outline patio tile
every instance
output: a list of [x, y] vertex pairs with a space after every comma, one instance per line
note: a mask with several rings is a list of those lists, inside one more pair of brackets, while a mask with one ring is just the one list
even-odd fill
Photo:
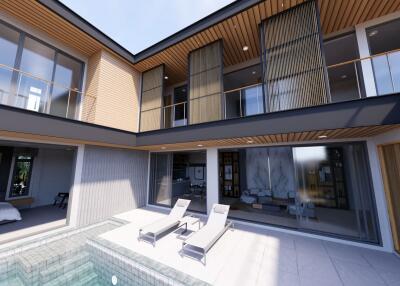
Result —
[[338, 259], [363, 265], [367, 266], [369, 265], [367, 261], [362, 255], [362, 250], [357, 247], [330, 242], [324, 242], [324, 245], [327, 251], [329, 256], [332, 258]]
[[334, 263], [339, 273], [340, 277], [343, 282], [345, 286], [373, 286], [386, 285], [384, 281], [372, 267], [349, 262], [341, 260], [335, 260], [334, 258]]
[[321, 240], [314, 239], [303, 237], [299, 237], [294, 240], [295, 244], [296, 250], [299, 253], [305, 253], [309, 255], [315, 255], [328, 256], [328, 254]]
[[258, 286], [300, 286], [300, 279], [298, 275], [298, 274], [283, 272], [276, 272], [270, 269], [261, 268], [264, 269], [259, 273], [258, 278], [256, 284]]
[[399, 272], [400, 270], [400, 258], [398, 258], [395, 254], [378, 251], [369, 250], [365, 250], [362, 255], [375, 269], [393, 272]]

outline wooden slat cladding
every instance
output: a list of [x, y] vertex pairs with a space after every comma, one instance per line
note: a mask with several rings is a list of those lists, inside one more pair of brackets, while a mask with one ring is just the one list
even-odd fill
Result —
[[382, 169], [382, 174], [384, 182], [385, 192], [386, 196], [392, 231], [393, 239], [396, 251], [400, 254], [400, 144], [389, 144], [391, 145], [380, 146], [379, 149], [380, 156]]
[[140, 73], [120, 59], [106, 51], [100, 51], [92, 56], [89, 60], [87, 70], [86, 95], [84, 98], [84, 103], [82, 115], [82, 120], [88, 122], [133, 132], [137, 132], [138, 120], [137, 116], [139, 108], [140, 80]]
[[306, 107], [328, 103], [328, 91], [325, 66], [323, 60], [323, 56], [321, 48], [321, 38], [317, 16], [317, 7], [314, 1], [309, 1], [290, 10], [275, 16], [269, 18], [262, 23], [262, 52], [264, 81], [266, 84], [266, 92], [267, 110], [271, 111], [275, 111]]
[[222, 71], [223, 67], [222, 58], [222, 44], [220, 40], [190, 53], [189, 58], [190, 63], [189, 86], [189, 120], [190, 124], [219, 120], [222, 118], [222, 109], [221, 104], [223, 88], [222, 77]]
[[[305, 0], [266, 0], [248, 9], [166, 49], [159, 53], [140, 62], [134, 65], [140, 71], [144, 71], [154, 67], [163, 63], [166, 64], [166, 73], [169, 77], [169, 83], [183, 82], [186, 78], [188, 65], [187, 54], [191, 51], [222, 38], [224, 45], [224, 66], [231, 66], [254, 58], [260, 55], [260, 46], [258, 37], [259, 31], [258, 25], [264, 20], [283, 11], [305, 2]], [[400, 0], [385, 0], [381, 1], [373, 0], [317, 0], [321, 15], [320, 19], [323, 33], [328, 34], [348, 28], [362, 22], [375, 18], [400, 10]], [[249, 48], [248, 52], [243, 52], [242, 48], [246, 44]]]
[[308, 131], [292, 133], [287, 133], [268, 135], [264, 135], [244, 137], [221, 139], [216, 140], [198, 141], [169, 144], [145, 146], [138, 146], [137, 149], [154, 151], [167, 150], [194, 149], [198, 149], [200, 144], [202, 148], [211, 147], [233, 146], [246, 145], [271, 144], [310, 141], [319, 141], [323, 142], [327, 141], [318, 137], [323, 135], [327, 137], [328, 140], [354, 138], [364, 138], [374, 136], [396, 129], [400, 130], [400, 125], [386, 125], [384, 126], [380, 125], [378, 126], [373, 126], [350, 128], [313, 131]]
[[164, 67], [165, 65], [161, 65], [151, 70], [147, 71], [142, 74], [142, 88], [141, 103], [140, 126], [140, 131], [146, 131], [160, 129], [161, 127], [162, 100], [163, 94]]

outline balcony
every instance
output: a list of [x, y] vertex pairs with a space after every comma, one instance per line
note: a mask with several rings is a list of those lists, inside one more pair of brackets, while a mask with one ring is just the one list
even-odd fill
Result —
[[[374, 87], [368, 91], [368, 94], [381, 95], [391, 94], [400, 92], [400, 50], [392, 51], [368, 57], [361, 58], [327, 66], [327, 71], [330, 93], [327, 103], [344, 102], [344, 101], [357, 100], [367, 97], [367, 92], [364, 82], [364, 76], [367, 80], [367, 84]], [[294, 101], [295, 92], [283, 93], [269, 100], [264, 99], [262, 83], [257, 83], [239, 88], [226, 91], [223, 94], [223, 119], [228, 119], [245, 117], [264, 113], [298, 108], [287, 108], [287, 102]], [[184, 101], [179, 103], [162, 107], [163, 128], [170, 128], [188, 125], [188, 102]], [[279, 83], [278, 89], [284, 90], [288, 88], [285, 84], [285, 80]], [[273, 111], [266, 111], [266, 105], [274, 106]]]
[[73, 89], [66, 87], [59, 83], [49, 81], [20, 70], [15, 69], [0, 63], [0, 104], [11, 106], [32, 111], [70, 119], [80, 120], [80, 108], [81, 104], [84, 100], [89, 106], [89, 103], [93, 104], [94, 98], [84, 96], [83, 92], [77, 89]]

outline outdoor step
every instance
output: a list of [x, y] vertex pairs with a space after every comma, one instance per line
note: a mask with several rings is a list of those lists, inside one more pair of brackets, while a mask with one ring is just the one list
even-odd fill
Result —
[[91, 272], [91, 273], [82, 278], [78, 279], [77, 282], [75, 282], [71, 285], [76, 286], [92, 286], [90, 285], [96, 286], [94, 285], [98, 286], [99, 285], [98, 281], [99, 277], [98, 276], [95, 272]]
[[92, 276], [92, 272], [93, 273], [95, 274], [93, 264], [94, 263], [88, 262], [79, 267], [61, 275], [46, 283], [42, 284], [44, 286], [48, 286], [69, 285], [74, 285], [83, 279], [85, 279], [87, 275], [88, 276]]
[[70, 258], [63, 260], [59, 260], [61, 261], [57, 263], [53, 263], [51, 266], [44, 269], [39, 272], [39, 278], [41, 282], [42, 283], [46, 283], [58, 277], [59, 276], [69, 272], [75, 269], [88, 262], [89, 262], [89, 254], [86, 252], [82, 252], [80, 253], [75, 255]]

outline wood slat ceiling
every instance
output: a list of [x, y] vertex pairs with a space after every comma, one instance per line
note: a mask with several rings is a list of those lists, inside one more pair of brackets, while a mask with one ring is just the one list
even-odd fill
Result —
[[[144, 71], [163, 63], [166, 63], [166, 72], [169, 77], [168, 83], [171, 84], [185, 80], [187, 75], [187, 58], [190, 51], [205, 45], [218, 39], [224, 39], [224, 65], [229, 66], [259, 57], [260, 51], [258, 36], [258, 24], [264, 19], [302, 3], [307, 0], [266, 0], [201, 32], [173, 46], [134, 65], [140, 71]], [[101, 49], [104, 45], [59, 16], [49, 10], [36, 1], [32, 0], [0, 0], [0, 11], [8, 14], [52, 37], [64, 44], [77, 50], [84, 55], [89, 56]], [[329, 34], [368, 20], [400, 10], [400, 0], [317, 0], [320, 8], [321, 21], [324, 34]], [[249, 46], [249, 50], [245, 52], [241, 49], [245, 45]]]
[[55, 39], [63, 44], [76, 50], [83, 55], [90, 56], [102, 48], [106, 48], [102, 44], [84, 32], [61, 17], [52, 12], [36, 1], [32, 0], [0, 0], [0, 11], [4, 12], [24, 23]]
[[[140, 71], [145, 71], [162, 63], [166, 63], [166, 73], [169, 77], [168, 84], [172, 84], [186, 80], [187, 74], [187, 58], [190, 51], [205, 45], [218, 39], [223, 39], [224, 43], [224, 66], [230, 66], [259, 57], [260, 51], [258, 25], [264, 19], [304, 2], [306, 0], [266, 0], [253, 7], [215, 25], [165, 50], [134, 65]], [[321, 23], [324, 34], [329, 34], [384, 15], [400, 10], [400, 0], [318, 0], [318, 4], [320, 8]], [[245, 45], [249, 46], [249, 50], [245, 53], [242, 49]]]
[[[256, 136], [204, 141], [199, 141], [171, 144], [144, 146], [139, 146], [135, 149], [154, 151], [177, 150], [190, 149], [194, 149], [210, 147], [233, 146], [246, 145], [250, 146], [255, 145], [273, 144], [294, 142], [313, 141], [319, 140], [319, 141], [323, 142], [327, 140], [353, 138], [362, 138], [374, 136], [396, 129], [400, 129], [400, 125], [387, 125], [381, 126], [374, 126], [351, 128], [328, 130], [314, 131], [294, 133], [279, 134], [260, 136]], [[327, 136], [327, 139], [323, 139], [317, 138], [322, 135]], [[248, 141], [254, 141], [250, 145]]]

